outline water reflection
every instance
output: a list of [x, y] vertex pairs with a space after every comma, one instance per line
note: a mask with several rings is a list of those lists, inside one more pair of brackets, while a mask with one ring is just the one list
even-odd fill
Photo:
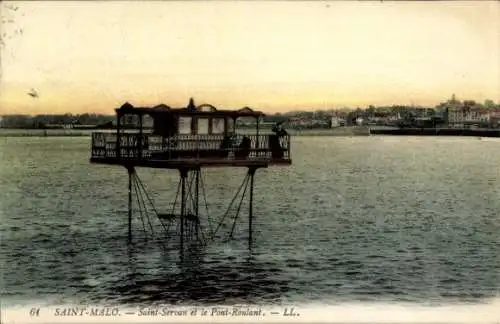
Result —
[[[218, 304], [238, 301], [248, 303], [257, 302], [262, 299], [271, 300], [279, 300], [288, 289], [288, 282], [283, 273], [280, 275], [279, 266], [268, 262], [259, 261], [255, 256], [248, 253], [245, 258], [223, 256], [219, 259], [208, 257], [204, 248], [194, 246], [185, 251], [183, 258], [179, 258], [179, 252], [173, 249], [162, 249], [157, 252], [158, 259], [154, 259], [150, 256], [157, 254], [149, 250], [148, 254], [144, 254], [145, 250], [153, 247], [148, 244], [131, 246], [127, 249], [128, 257], [128, 265], [127, 272], [115, 280], [104, 290], [95, 296], [96, 301], [108, 300], [108, 302], [133, 305], [144, 303], [149, 305], [166, 304]], [[154, 272], [149, 270], [155, 268]]]

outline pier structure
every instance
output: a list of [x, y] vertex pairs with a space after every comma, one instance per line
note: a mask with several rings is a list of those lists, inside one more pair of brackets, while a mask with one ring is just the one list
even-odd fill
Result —
[[[291, 166], [291, 154], [290, 136], [282, 129], [273, 129], [274, 133], [259, 131], [259, 124], [264, 113], [246, 107], [236, 110], [222, 110], [207, 104], [196, 106], [191, 98], [187, 107], [173, 108], [163, 104], [153, 107], [135, 107], [127, 102], [116, 110], [116, 132], [96, 132], [92, 133], [91, 163], [123, 166], [128, 172], [128, 238], [130, 242], [133, 237], [134, 200], [139, 210], [144, 234], [155, 231], [150, 218], [142, 216], [151, 210], [161, 226], [157, 226], [165, 240], [176, 239], [182, 252], [188, 242], [206, 243], [217, 236], [218, 231], [230, 213], [236, 201], [240, 198], [229, 237], [232, 237], [245, 195], [248, 190], [248, 243], [251, 248], [253, 225], [254, 176], [257, 170], [271, 166]], [[246, 175], [218, 224], [211, 224], [208, 208], [202, 170], [210, 168], [236, 168], [247, 168]], [[177, 170], [179, 178], [175, 200], [165, 212], [153, 202], [144, 183], [136, 174], [139, 167]], [[256, 120], [254, 129], [238, 129], [237, 122], [239, 118], [251, 118]], [[204, 220], [200, 212], [202, 202], [205, 204], [206, 216]]]

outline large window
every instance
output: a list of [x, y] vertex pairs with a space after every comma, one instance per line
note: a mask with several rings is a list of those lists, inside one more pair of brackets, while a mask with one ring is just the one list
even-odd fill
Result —
[[179, 134], [191, 134], [191, 126], [192, 118], [190, 117], [179, 117]]
[[198, 118], [197, 121], [197, 134], [209, 134], [209, 119], [207, 118]]
[[121, 126], [125, 128], [135, 128], [139, 127], [139, 117], [138, 115], [130, 114], [126, 114], [122, 116], [121, 121]]
[[224, 132], [224, 118], [213, 118], [212, 121], [212, 134], [223, 134]]
[[143, 116], [143, 128], [153, 128], [154, 123], [154, 119], [149, 115], [148, 116], [147, 114]]
[[228, 124], [227, 126], [228, 130], [228, 133], [235, 133], [235, 127], [234, 120], [232, 118], [228, 118], [227, 120]]

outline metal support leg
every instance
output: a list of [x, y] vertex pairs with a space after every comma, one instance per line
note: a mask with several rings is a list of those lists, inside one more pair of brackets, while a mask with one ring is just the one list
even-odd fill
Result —
[[130, 243], [132, 239], [132, 179], [134, 171], [134, 167], [127, 167], [129, 183], [128, 181], [128, 239]]
[[253, 197], [254, 181], [254, 177], [256, 169], [252, 168], [250, 168], [248, 172], [249, 172], [250, 178], [250, 182], [249, 203], [249, 231], [248, 244], [250, 250], [252, 246], [252, 232], [253, 212]]
[[186, 183], [187, 171], [182, 169], [181, 171], [180, 169], [181, 183], [181, 205], [180, 226], [180, 245], [181, 253], [183, 253], [184, 243], [184, 231], [186, 208]]
[[195, 233], [196, 239], [198, 239], [199, 231], [199, 225], [200, 227], [199, 220], [200, 222], [199, 213], [199, 188], [200, 174], [201, 170], [196, 168], [195, 173], [195, 213], [196, 217], [195, 228]]

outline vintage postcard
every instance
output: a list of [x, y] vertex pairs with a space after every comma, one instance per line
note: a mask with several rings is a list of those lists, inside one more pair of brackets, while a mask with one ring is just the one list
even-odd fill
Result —
[[161, 323], [246, 322], [337, 323], [500, 323], [500, 1], [1, 1], [0, 154], [0, 323]]

